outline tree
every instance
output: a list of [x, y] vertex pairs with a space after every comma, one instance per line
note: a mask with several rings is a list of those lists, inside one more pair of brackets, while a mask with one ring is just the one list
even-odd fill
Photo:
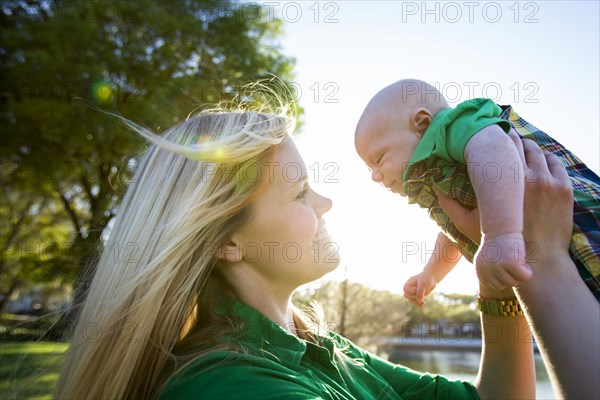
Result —
[[327, 326], [353, 341], [366, 345], [375, 337], [384, 336], [391, 336], [401, 330], [402, 324], [409, 321], [410, 304], [401, 295], [387, 291], [375, 290], [354, 282], [347, 281], [341, 282], [329, 281], [323, 283], [321, 287], [311, 292], [299, 293], [295, 299], [300, 304], [308, 304], [312, 298], [322, 305], [325, 312]]
[[[144, 147], [143, 141], [128, 132], [114, 120], [89, 106], [118, 113], [158, 132], [184, 118], [192, 109], [236, 96], [242, 84], [275, 75], [286, 81], [292, 80], [293, 59], [281, 55], [277, 39], [283, 25], [255, 3], [143, 0], [86, 2], [21, 0], [3, 2], [0, 11], [2, 34], [0, 49], [1, 125], [3, 130], [0, 142], [0, 179], [3, 185], [2, 201], [7, 217], [0, 230], [2, 257], [0, 290], [5, 298], [33, 275], [26, 271], [40, 269], [39, 264], [27, 268], [25, 261], [11, 255], [34, 231], [43, 232], [54, 227], [61, 231], [60, 251], [42, 263], [71, 280], [85, 274], [86, 261], [115, 213], [135, 166], [136, 157]], [[43, 235], [38, 238], [43, 246], [57, 237]]]
[[74, 271], [68, 271], [63, 265], [73, 265], [65, 257], [69, 254], [60, 247], [60, 243], [65, 243], [68, 239], [68, 221], [59, 213], [54, 212], [61, 206], [49, 196], [45, 195], [43, 187], [34, 189], [25, 185], [19, 185], [20, 181], [13, 179], [2, 179], [2, 201], [0, 208], [3, 216], [0, 231], [2, 233], [0, 267], [0, 311], [14, 293], [19, 289], [27, 289], [33, 285], [45, 283], [60, 287], [65, 283], [65, 277]]
[[412, 323], [436, 323], [443, 320], [458, 323], [479, 323], [479, 312], [476, 306], [475, 297], [471, 295], [435, 293], [427, 297], [426, 304], [423, 308], [413, 307], [410, 314]]

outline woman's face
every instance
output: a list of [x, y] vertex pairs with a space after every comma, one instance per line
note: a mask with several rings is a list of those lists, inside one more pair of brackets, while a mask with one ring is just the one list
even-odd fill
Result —
[[336, 268], [339, 263], [338, 248], [327, 233], [323, 216], [332, 206], [331, 200], [318, 194], [309, 187], [307, 169], [292, 139], [288, 137], [279, 147], [272, 162], [261, 163], [262, 178], [266, 180], [263, 191], [252, 204], [250, 219], [234, 235], [233, 240], [241, 251], [245, 267], [250, 269], [252, 274], [257, 274], [264, 281], [281, 288], [294, 290], [299, 286], [317, 279]]

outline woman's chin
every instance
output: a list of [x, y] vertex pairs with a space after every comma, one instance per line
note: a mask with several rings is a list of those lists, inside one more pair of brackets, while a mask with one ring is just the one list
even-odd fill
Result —
[[324, 266], [328, 273], [334, 270], [339, 266], [341, 259], [337, 246], [337, 244], [333, 242], [325, 243], [325, 249], [327, 249], [316, 262], [321, 266]]

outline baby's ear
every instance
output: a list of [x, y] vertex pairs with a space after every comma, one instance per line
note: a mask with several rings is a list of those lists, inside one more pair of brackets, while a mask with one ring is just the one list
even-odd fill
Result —
[[422, 137], [425, 132], [429, 126], [433, 118], [431, 112], [425, 108], [418, 108], [415, 112], [413, 119], [414, 126], [418, 133], [419, 137]]

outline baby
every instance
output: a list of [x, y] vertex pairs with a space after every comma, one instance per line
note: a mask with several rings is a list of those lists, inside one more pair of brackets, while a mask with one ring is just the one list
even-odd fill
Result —
[[[479, 280], [498, 290], [508, 286], [515, 286], [531, 277], [531, 271], [525, 260], [525, 246], [523, 235], [524, 169], [519, 153], [507, 133], [514, 129], [522, 136], [533, 140], [542, 148], [554, 153], [566, 164], [574, 191], [574, 225], [570, 252], [582, 278], [600, 302], [600, 178], [586, 167], [579, 159], [553, 139], [518, 116], [510, 106], [501, 107], [488, 99], [473, 99], [450, 108], [440, 92], [425, 82], [410, 79], [397, 82], [383, 89], [370, 100], [357, 125], [355, 139], [356, 150], [372, 172], [372, 179], [429, 211], [430, 217], [435, 220], [443, 232], [438, 235], [434, 251], [421, 273], [409, 279], [404, 288], [405, 295], [410, 302], [420, 307], [424, 306], [424, 299], [459, 261], [461, 254], [475, 263]], [[458, 230], [439, 205], [434, 187], [468, 208], [479, 207], [482, 237], [479, 246]], [[535, 256], [535, 244], [530, 244], [529, 254]]]

